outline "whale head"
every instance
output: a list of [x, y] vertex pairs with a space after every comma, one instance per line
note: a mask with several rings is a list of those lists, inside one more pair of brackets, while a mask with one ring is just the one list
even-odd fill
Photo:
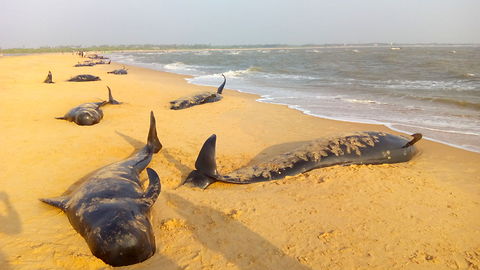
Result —
[[102, 119], [103, 115], [99, 108], [88, 108], [81, 112], [76, 115], [73, 121], [79, 125], [93, 125], [98, 123]]
[[119, 204], [118, 203], [100, 205], [90, 214], [95, 221], [91, 226], [91, 230], [85, 234], [85, 238], [93, 254], [108, 264], [114, 266], [122, 266], [129, 265], [141, 262], [149, 258], [155, 253], [156, 247], [152, 227], [141, 205], [137, 207], [131, 204], [123, 203]]

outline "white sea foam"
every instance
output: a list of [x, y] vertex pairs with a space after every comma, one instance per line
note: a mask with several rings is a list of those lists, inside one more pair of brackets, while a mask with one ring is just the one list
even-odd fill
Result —
[[248, 69], [238, 70], [230, 70], [226, 72], [223, 73], [225, 76], [230, 77], [236, 78], [244, 76], [247, 74], [250, 74], [254, 72], [258, 72], [259, 70], [258, 68], [254, 67], [249, 67]]
[[187, 65], [181, 62], [175, 62], [173, 63], [167, 64], [163, 66], [165, 69], [175, 71], [191, 71], [196, 69], [193, 66]]
[[226, 51], [226, 54], [231, 55], [240, 55], [241, 53], [241, 51]]
[[266, 79], [276, 79], [295, 80], [314, 80], [319, 78], [317, 77], [305, 75], [285, 74], [265, 73], [261, 72], [263, 73], [259, 74], [259, 77], [262, 77]]
[[385, 103], [384, 103], [372, 100], [358, 99], [344, 99], [344, 101], [346, 101], [350, 103], [368, 104], [387, 104]]
[[379, 88], [402, 89], [434, 89], [447, 90], [451, 89], [456, 90], [474, 90], [477, 88], [473, 85], [466, 85], [461, 83], [461, 81], [442, 81], [422, 80], [418, 80], [414, 81], [410, 80], [389, 80], [377, 83], [372, 86]]
[[213, 54], [209, 51], [203, 50], [205, 51], [199, 51], [194, 53], [195, 55], [199, 55], [206, 56]]
[[[409, 132], [418, 129], [427, 137], [470, 150], [480, 149], [480, 136], [478, 110], [480, 88], [477, 82], [480, 72], [474, 65], [476, 56], [472, 53], [463, 60], [469, 63], [468, 70], [455, 70], [449, 73], [435, 72], [435, 70], [446, 70], [445, 53], [441, 54], [442, 61], [432, 60], [428, 67], [423, 66], [422, 58], [411, 54], [413, 50], [403, 50], [401, 54], [390, 54], [386, 61], [378, 62], [376, 53], [372, 54], [370, 49], [361, 49], [362, 61], [348, 49], [347, 54], [344, 48], [337, 50], [329, 49], [327, 54], [317, 54], [326, 51], [313, 49], [297, 50], [293, 53], [267, 50], [262, 49], [249, 51], [229, 50], [221, 53], [211, 52], [215, 57], [196, 56], [200, 51], [178, 52], [168, 52], [163, 55], [157, 54], [116, 54], [112, 60], [162, 70], [195, 76], [186, 80], [190, 83], [217, 87], [223, 80], [222, 73], [227, 77], [226, 88], [261, 95], [258, 101], [285, 105], [311, 115], [331, 119], [354, 122], [383, 124], [387, 126]], [[464, 57], [464, 50], [461, 54], [456, 54], [451, 67], [455, 68], [459, 57]], [[349, 56], [356, 61], [338, 61]], [[271, 53], [268, 57], [262, 53]], [[439, 79], [431, 79], [434, 75]], [[370, 67], [375, 68], [370, 73]]]

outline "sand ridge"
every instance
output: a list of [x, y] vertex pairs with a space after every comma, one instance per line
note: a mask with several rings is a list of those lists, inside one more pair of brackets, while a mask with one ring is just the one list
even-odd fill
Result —
[[[156, 114], [158, 135], [164, 147], [153, 159], [149, 166], [158, 172], [162, 185], [162, 191], [151, 212], [157, 247], [157, 253], [146, 262], [124, 268], [129, 269], [464, 269], [479, 269], [480, 262], [480, 155], [425, 140], [416, 143], [421, 153], [410, 162], [398, 164], [329, 167], [276, 181], [247, 185], [216, 183], [205, 190], [177, 186], [193, 168], [198, 153], [204, 141], [213, 133], [217, 134], [217, 169], [225, 173], [285, 151], [303, 142], [326, 136], [369, 130], [399, 134], [380, 126], [334, 121], [308, 116], [284, 106], [255, 102], [256, 96], [226, 90], [221, 101], [178, 111], [169, 110], [169, 101], [201, 91], [212, 91], [212, 88], [187, 84], [183, 76], [128, 66], [129, 75], [120, 76], [106, 73], [122, 66], [115, 63], [90, 67], [73, 67], [81, 58], [68, 54], [39, 54], [35, 55], [0, 57], [0, 142], [2, 146], [0, 165], [0, 262], [2, 269], [110, 269], [103, 262], [92, 255], [84, 240], [73, 228], [60, 210], [40, 202], [38, 198], [58, 196], [91, 172], [127, 157], [146, 143], [149, 113], [152, 109]], [[105, 106], [103, 120], [95, 126], [82, 126], [54, 119], [79, 104], [106, 100], [108, 84], [115, 98], [125, 103], [118, 106]], [[65, 81], [77, 74], [90, 74], [101, 77], [102, 81], [77, 83]], [[54, 84], [42, 84], [48, 70], [52, 71]], [[148, 179], [143, 172], [141, 180]]]

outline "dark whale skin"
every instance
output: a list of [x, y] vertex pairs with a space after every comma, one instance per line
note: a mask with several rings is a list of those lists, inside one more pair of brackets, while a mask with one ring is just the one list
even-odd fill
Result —
[[337, 165], [370, 164], [396, 163], [409, 161], [418, 151], [414, 145], [423, 136], [418, 133], [413, 135], [411, 140], [404, 137], [381, 132], [359, 132], [345, 136], [314, 140], [298, 148], [251, 166], [244, 167], [225, 175], [217, 174], [215, 158], [215, 151], [216, 135], [209, 137], [202, 148], [195, 164], [196, 169], [191, 172], [184, 182], [190, 185], [205, 188], [215, 181], [243, 184], [275, 180], [303, 173], [314, 169]]
[[156, 134], [155, 119], [152, 112], [147, 145], [126, 159], [106, 166], [85, 177], [84, 181], [67, 194], [60, 197], [48, 199], [40, 199], [41, 201], [61, 209], [65, 212], [73, 228], [83, 236], [93, 254], [108, 264], [114, 266], [124, 266], [141, 262], [151, 257], [155, 252], [156, 248], [153, 230], [148, 217], [150, 209], [160, 194], [160, 183], [158, 175], [154, 170], [147, 168], [147, 172], [149, 179], [148, 189], [143, 190], [139, 177], [140, 172], [144, 170], [151, 160], [153, 155], [159, 151], [162, 146]]

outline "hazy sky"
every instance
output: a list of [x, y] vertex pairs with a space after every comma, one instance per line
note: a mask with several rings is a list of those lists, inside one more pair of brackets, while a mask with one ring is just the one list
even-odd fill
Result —
[[129, 0], [83, 0], [79, 1], [59, 0], [0, 0], [0, 48], [67, 45], [138, 44], [210, 44], [215, 45], [280, 43], [285, 44], [363, 43], [376, 42], [415, 43], [435, 42], [440, 43], [480, 43], [480, 0], [298, 0]]

